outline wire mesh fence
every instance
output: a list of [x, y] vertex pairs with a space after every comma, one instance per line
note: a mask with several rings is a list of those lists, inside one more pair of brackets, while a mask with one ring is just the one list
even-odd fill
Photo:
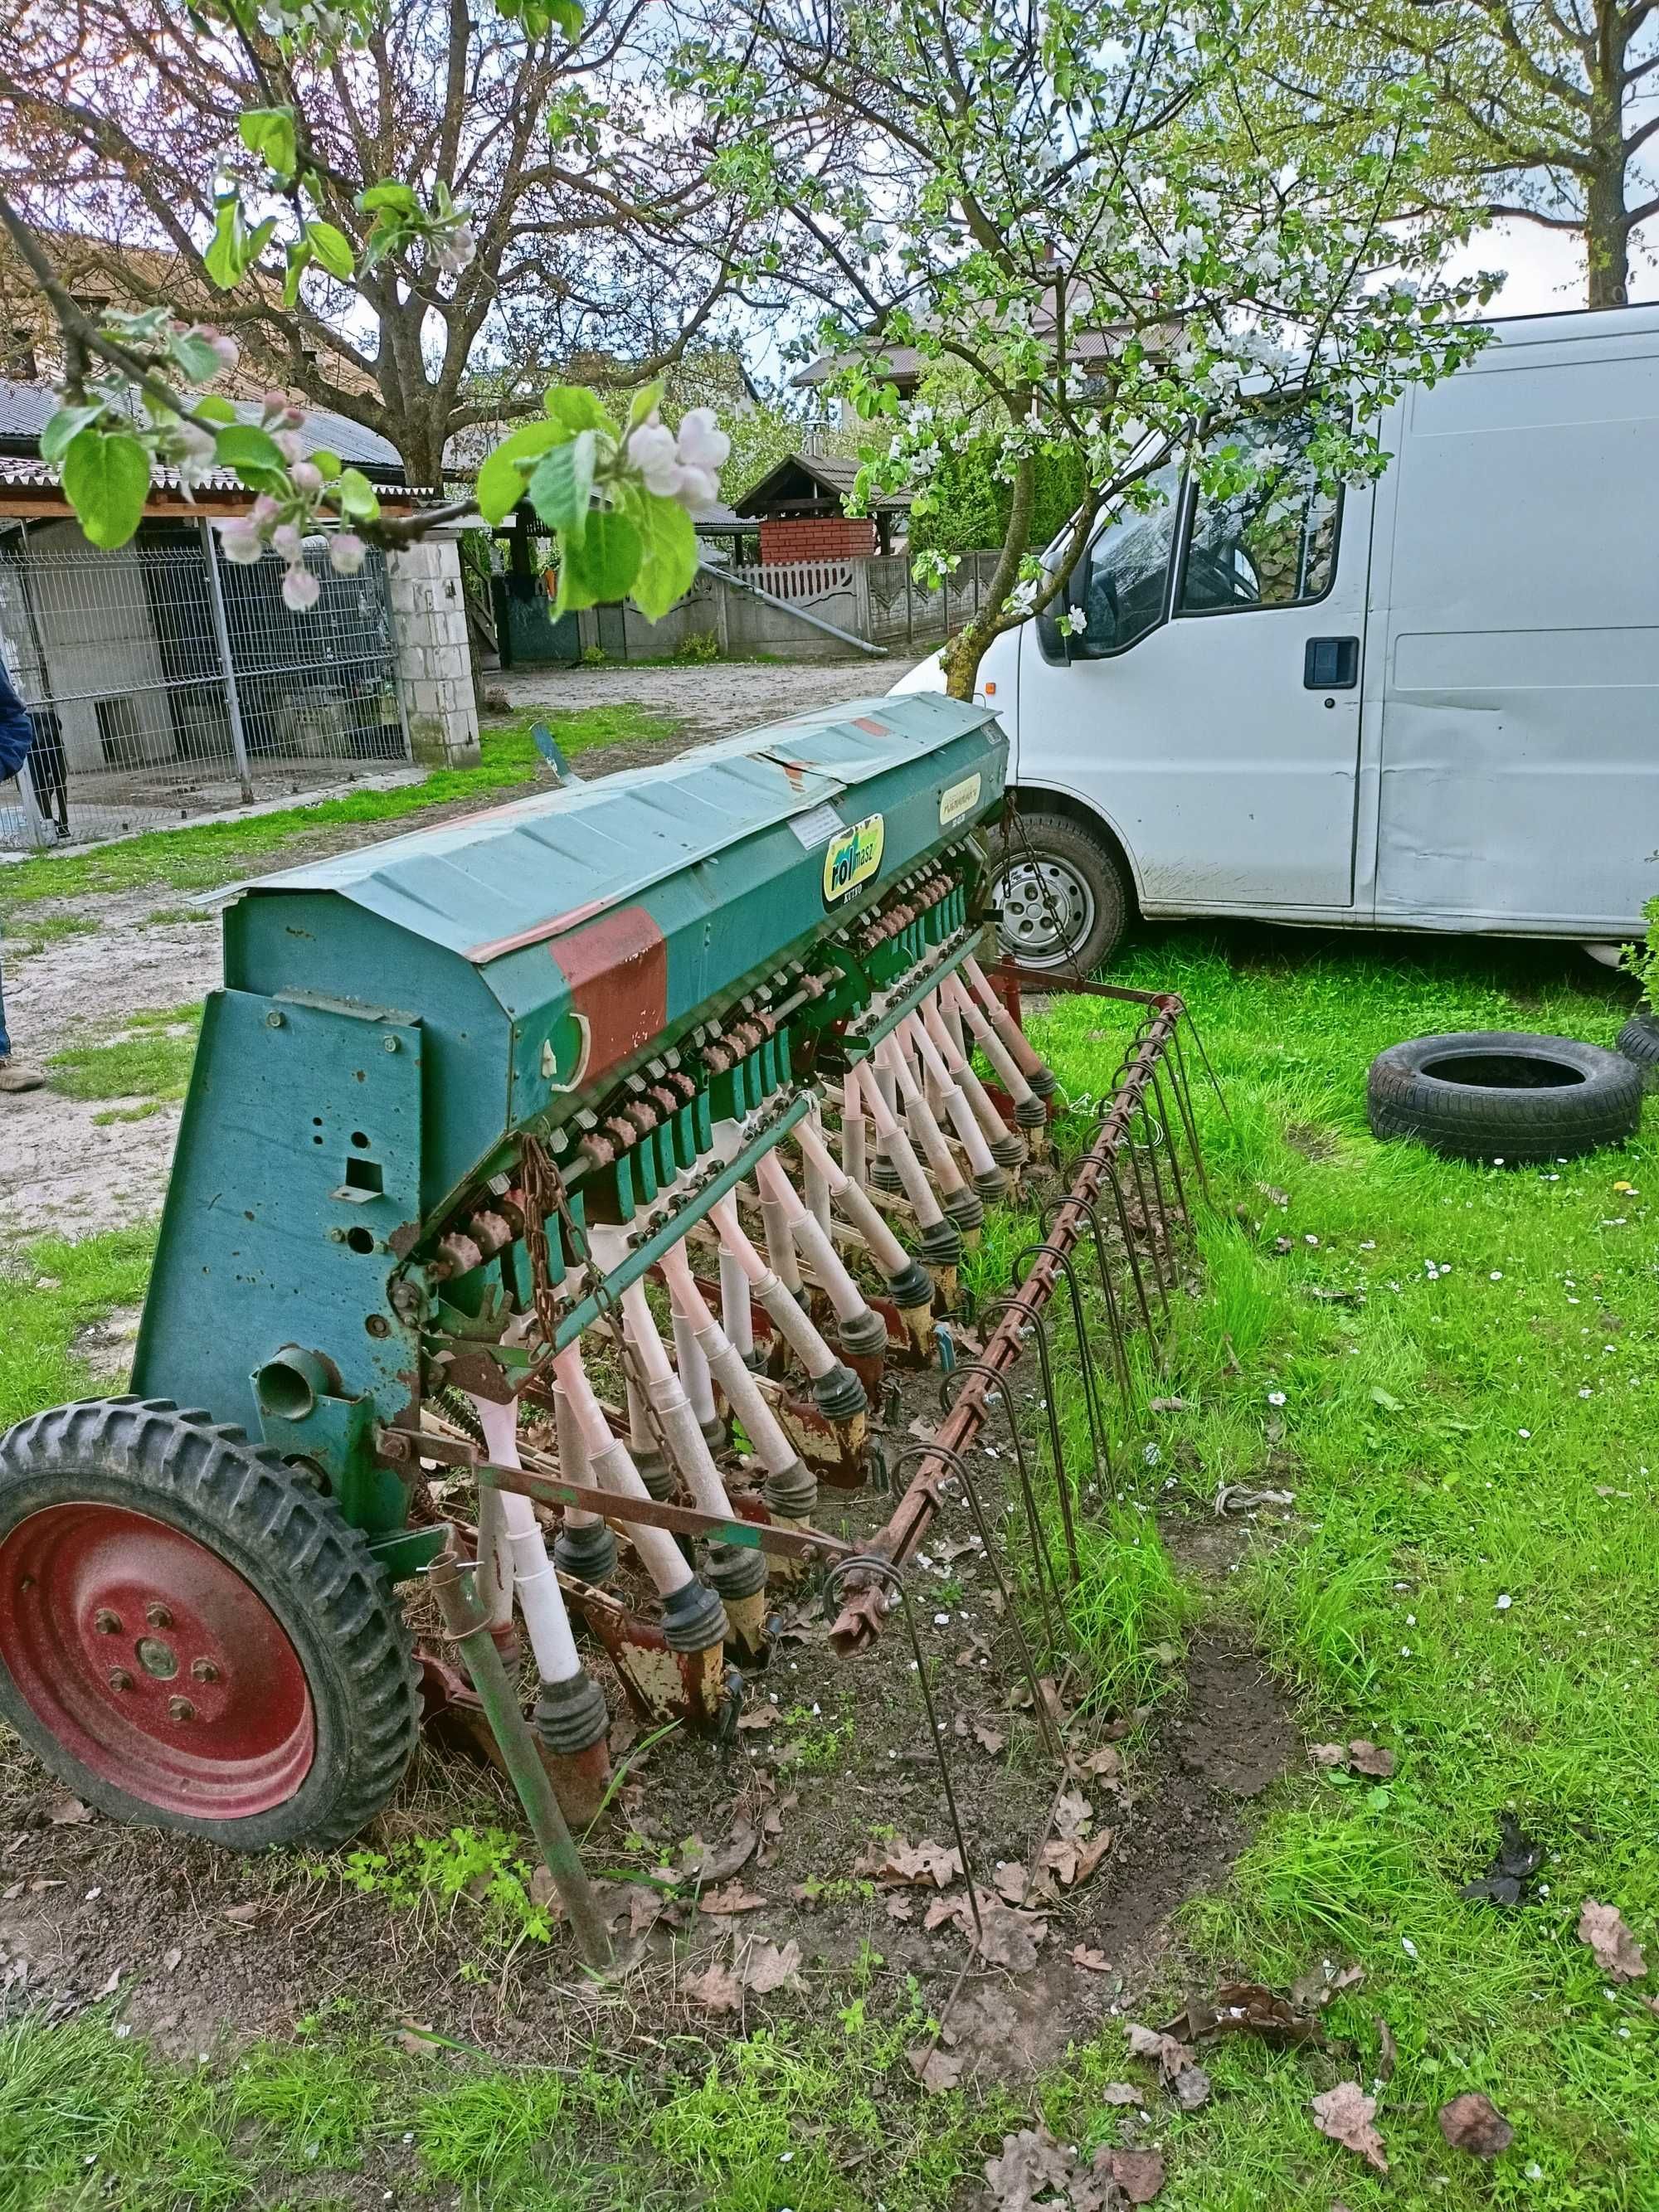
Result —
[[307, 563], [322, 587], [314, 609], [296, 614], [283, 600], [283, 563], [272, 555], [244, 568], [222, 561], [205, 526], [147, 526], [139, 540], [112, 554], [58, 546], [58, 527], [20, 531], [0, 540], [0, 649], [34, 725], [35, 743], [23, 774], [0, 785], [0, 848], [27, 848], [106, 836], [298, 793], [409, 757], [384, 562], [372, 552], [355, 578], [333, 574], [320, 540], [306, 547]]

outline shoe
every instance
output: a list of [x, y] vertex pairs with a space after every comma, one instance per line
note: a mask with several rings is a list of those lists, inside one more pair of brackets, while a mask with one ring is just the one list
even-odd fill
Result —
[[44, 1087], [46, 1079], [42, 1072], [10, 1056], [0, 1058], [0, 1092], [18, 1093], [30, 1091]]

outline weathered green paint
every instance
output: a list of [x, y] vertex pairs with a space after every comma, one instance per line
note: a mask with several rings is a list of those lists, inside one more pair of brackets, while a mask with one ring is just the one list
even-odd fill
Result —
[[[434, 1268], [436, 1239], [457, 1206], [476, 1208], [527, 1130], [572, 1160], [572, 1121], [677, 1041], [687, 1046], [698, 1095], [603, 1177], [602, 1207], [651, 1207], [659, 1186], [708, 1157], [715, 1121], [749, 1115], [792, 1082], [788, 1031], [769, 1037], [726, 1074], [696, 1075], [698, 1024], [723, 1016], [796, 959], [840, 966], [834, 994], [793, 1018], [801, 1031], [857, 1012], [870, 993], [966, 917], [949, 899], [862, 967], [836, 940], [920, 862], [956, 845], [1000, 803], [1006, 748], [988, 711], [923, 693], [828, 709], [592, 785], [577, 784], [249, 884], [225, 916], [225, 988], [210, 999], [135, 1364], [136, 1388], [208, 1408], [322, 1468], [351, 1520], [375, 1532], [397, 1527], [404, 1489], [364, 1443], [374, 1425], [407, 1421], [446, 1344], [489, 1341], [503, 1317], [502, 1265], [522, 1300], [530, 1287], [523, 1245], [460, 1277]], [[287, 1344], [322, 1353], [339, 1376], [304, 1419], [261, 1419], [250, 1377]], [[881, 816], [880, 866], [844, 898], [826, 897], [824, 855], [842, 831]], [[944, 795], [976, 775], [981, 793], [970, 815], [941, 824]], [[734, 1170], [699, 1193], [700, 1211]]]

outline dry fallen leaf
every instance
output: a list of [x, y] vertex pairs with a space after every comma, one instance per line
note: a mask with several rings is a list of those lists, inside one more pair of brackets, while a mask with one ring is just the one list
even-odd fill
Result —
[[953, 1847], [947, 1849], [928, 1837], [913, 1845], [902, 1836], [891, 1844], [879, 1847], [856, 1863], [855, 1872], [872, 1875], [879, 1882], [900, 1885], [911, 1884], [943, 1889], [949, 1882], [960, 1877], [963, 1872], [959, 1852]]
[[1644, 1954], [1616, 1907], [1603, 1905], [1588, 1898], [1583, 1905], [1577, 1931], [1579, 1940], [1591, 1948], [1598, 1966], [1611, 1981], [1622, 1982], [1640, 1978], [1647, 1971]]
[[662, 1893], [647, 1884], [629, 1884], [630, 1893], [628, 1900], [629, 1938], [636, 1938], [653, 1926], [664, 1911], [667, 1900]]
[[1132, 2205], [1139, 2206], [1153, 2202], [1164, 2187], [1165, 2177], [1164, 2161], [1161, 2154], [1154, 2150], [1132, 2150], [1115, 2149], [1111, 2154], [1111, 2177]]
[[111, 1972], [106, 1981], [94, 1995], [100, 1998], [114, 1994], [118, 1988], [122, 1976], [122, 1970], [118, 1967]]
[[740, 1882], [733, 1881], [703, 1894], [699, 1900], [699, 1911], [706, 1914], [719, 1916], [735, 1915], [763, 1908], [767, 1901], [760, 1893], [745, 1889]]
[[1000, 2155], [985, 2162], [984, 2172], [997, 2212], [1031, 2212], [1039, 2194], [1063, 2186], [1073, 2178], [1073, 2159], [1044, 2129], [1023, 2130], [1006, 2136]]
[[1030, 1883], [1030, 1877], [1027, 1869], [1018, 1863], [1004, 1862], [998, 1864], [993, 1878], [994, 1886], [1004, 1900], [1012, 1906], [1018, 1907], [1024, 1902]]
[[1347, 1754], [1345, 1746], [1338, 1743], [1320, 1743], [1308, 1746], [1308, 1756], [1314, 1765], [1320, 1767], [1335, 1767], [1346, 1764]]
[[743, 1993], [741, 1984], [728, 1968], [714, 1963], [699, 1976], [689, 1978], [681, 1984], [683, 1993], [694, 2002], [711, 2012], [735, 2011], [741, 2007]]
[[768, 1729], [775, 1725], [779, 1717], [778, 1710], [769, 1704], [762, 1704], [749, 1708], [739, 1714], [737, 1723], [738, 1729], [744, 1731]]
[[758, 1839], [756, 1829], [747, 1821], [737, 1821], [724, 1843], [710, 1846], [699, 1837], [691, 1838], [682, 1850], [681, 1863], [684, 1872], [705, 1886], [726, 1881], [742, 1868], [754, 1854]]
[[1298, 2014], [1293, 2001], [1262, 1984], [1233, 1983], [1220, 1984], [1211, 1999], [1190, 1998], [1183, 2014], [1164, 2026], [1163, 2033], [1192, 2040], [1230, 2032], [1248, 2032], [1279, 2048], [1325, 2039], [1318, 2021]]
[[1061, 1795], [1054, 1803], [1054, 1825], [1056, 1834], [1062, 1838], [1077, 1836], [1084, 1831], [1091, 1818], [1093, 1808], [1091, 1802], [1079, 1791], [1068, 1790]]
[[1181, 2068], [1170, 2084], [1171, 2093], [1182, 2110], [1188, 2112], [1198, 2110], [1209, 2101], [1212, 2092], [1211, 2079], [1205, 2069], [1196, 2065]]
[[802, 1954], [799, 1943], [793, 1941], [781, 1947], [771, 1942], [757, 1942], [749, 1947], [738, 1976], [744, 1985], [759, 1995], [769, 1994], [786, 1985], [799, 1987], [799, 1972]]
[[1109, 1745], [1103, 1745], [1084, 1757], [1073, 1759], [1073, 1764], [1075, 1771], [1085, 1777], [1105, 1778], [1117, 1774], [1121, 1769], [1121, 1756], [1115, 1747]]
[[1515, 2130], [1483, 2093], [1468, 2092], [1448, 2102], [1437, 2115], [1441, 2132], [1449, 2145], [1486, 2160], [1495, 2158], [1512, 2142]]
[[1397, 2058], [1397, 2048], [1392, 2031], [1387, 2020], [1379, 2015], [1375, 2019], [1379, 2041], [1379, 2052], [1376, 2077], [1380, 2085], [1385, 2086], [1392, 2078]]
[[167, 1950], [163, 1955], [162, 1963], [165, 1971], [171, 1975], [181, 1962], [183, 1954], [181, 1948], [175, 1946]]
[[1344, 2081], [1310, 2100], [1316, 2126], [1330, 2139], [1363, 2156], [1378, 2172], [1389, 2170], [1380, 2136], [1373, 2124], [1376, 2100], [1364, 2094], [1357, 2082]]
[[936, 2043], [930, 2046], [918, 2046], [907, 2052], [908, 2061], [924, 2089], [935, 2094], [958, 2087], [965, 2062], [965, 2054], [947, 2051]]
[[1348, 1746], [1349, 1762], [1353, 1771], [1373, 1778], [1387, 1778], [1394, 1773], [1395, 1765], [1395, 1754], [1367, 1740], [1355, 1739]]
[[92, 1821], [96, 1816], [91, 1808], [76, 1797], [66, 1796], [53, 1801], [48, 1810], [48, 1821], [52, 1826], [76, 1825]]
[[1194, 2064], [1194, 2052], [1173, 2035], [1138, 2024], [1126, 2023], [1125, 2031], [1131, 2055], [1152, 2059], [1157, 2063], [1165, 2081], [1173, 2081], [1182, 2070]]
[[908, 1923], [914, 1918], [914, 1907], [908, 1900], [899, 1895], [891, 1895], [885, 1901], [885, 1910], [888, 1917], [896, 1922]]
[[1078, 1944], [1070, 1954], [1072, 1962], [1079, 1968], [1089, 1972], [1103, 1973], [1110, 1972], [1110, 1964], [1106, 1954], [1102, 1950]]
[[924, 1916], [923, 1928], [929, 1932], [947, 1923], [959, 1920], [969, 1925], [968, 1910], [965, 1896], [937, 1897], [930, 1902]]
[[1115, 2082], [1106, 2085], [1100, 2094], [1103, 2102], [1112, 2106], [1140, 2106], [1145, 2101], [1142, 2092], [1132, 2084]]
[[239, 1925], [248, 1925], [257, 1920], [265, 1909], [265, 1901], [258, 1899], [246, 1901], [224, 1910], [224, 1918]]
[[989, 1964], [1004, 1966], [1015, 1973], [1030, 1971], [1036, 1964], [1037, 1947], [1047, 1934], [1046, 1923], [1028, 1914], [1014, 1911], [997, 1899], [986, 1898], [981, 1903], [981, 1929], [975, 1937], [975, 1947]]

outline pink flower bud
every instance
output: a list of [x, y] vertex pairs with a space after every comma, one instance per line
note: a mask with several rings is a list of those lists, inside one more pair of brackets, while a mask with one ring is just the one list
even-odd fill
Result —
[[257, 530], [264, 531], [276, 521], [280, 513], [280, 506], [276, 500], [267, 494], [260, 494], [255, 500], [249, 512], [248, 520]]
[[274, 433], [274, 441], [287, 461], [291, 464], [301, 461], [305, 453], [304, 444], [297, 431], [288, 429]]
[[297, 564], [302, 558], [302, 539], [298, 527], [291, 522], [282, 525], [272, 533], [271, 542], [276, 551], [287, 562]]
[[270, 388], [261, 396], [261, 405], [264, 414], [268, 417], [282, 417], [286, 414], [289, 404], [286, 393], [276, 388]]
[[352, 531], [339, 531], [329, 541], [329, 557], [331, 568], [337, 574], [349, 576], [356, 574], [362, 567], [368, 548], [364, 540]]
[[250, 565], [258, 561], [264, 550], [262, 538], [251, 521], [241, 518], [232, 518], [217, 523], [221, 551], [227, 560], [237, 565]]
[[323, 478], [320, 471], [310, 460], [298, 460], [292, 465], [290, 471], [291, 480], [297, 489], [307, 495], [313, 495], [322, 490]]
[[283, 597], [287, 607], [296, 612], [307, 611], [315, 605], [320, 595], [320, 578], [301, 565], [292, 565], [287, 569], [283, 584]]
[[203, 333], [207, 336], [223, 372], [228, 372], [234, 369], [240, 358], [240, 349], [235, 340], [228, 334], [216, 331]]

